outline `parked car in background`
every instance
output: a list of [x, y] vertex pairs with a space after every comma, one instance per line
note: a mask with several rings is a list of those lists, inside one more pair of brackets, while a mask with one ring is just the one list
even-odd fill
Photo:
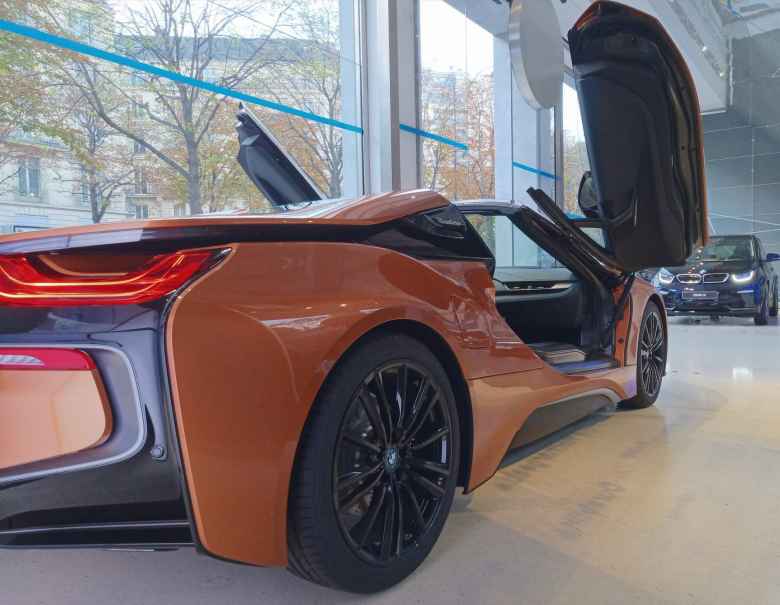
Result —
[[679, 315], [708, 316], [716, 321], [722, 316], [753, 317], [756, 325], [767, 325], [769, 316], [778, 316], [778, 275], [772, 264], [780, 259], [780, 254], [771, 253], [765, 254], [759, 239], [752, 235], [726, 235], [712, 237], [708, 245], [698, 249], [682, 266], [661, 268], [653, 280], [663, 296], [668, 315]]

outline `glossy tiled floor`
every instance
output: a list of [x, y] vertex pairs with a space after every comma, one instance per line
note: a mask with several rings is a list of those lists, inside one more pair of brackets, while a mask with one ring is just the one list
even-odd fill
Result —
[[[422, 569], [400, 587], [368, 600], [373, 603], [639, 604], [643, 603], [780, 604], [780, 325], [758, 328], [743, 320], [724, 320], [720, 325], [674, 320], [669, 372], [658, 406], [639, 412], [610, 411], [597, 415], [548, 447], [509, 466], [471, 497], [459, 497], [442, 539]], [[307, 585], [283, 571], [228, 565], [184, 551], [176, 553], [58, 552], [0, 552], [0, 602], [4, 605], [117, 603], [146, 605], [354, 603], [363, 599]]]

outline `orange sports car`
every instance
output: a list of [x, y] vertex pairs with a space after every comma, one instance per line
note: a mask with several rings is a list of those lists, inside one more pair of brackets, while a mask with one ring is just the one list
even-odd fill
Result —
[[[641, 409], [658, 398], [667, 356], [667, 330], [663, 302], [651, 286], [633, 274], [644, 268], [681, 264], [705, 235], [706, 215], [699, 110], [693, 82], [680, 54], [656, 20], [617, 4], [597, 1], [568, 33], [592, 170], [583, 177], [579, 198], [584, 218], [570, 219], [541, 190], [529, 190], [534, 207], [508, 202], [451, 203], [436, 193], [417, 191], [327, 202], [246, 108], [239, 111], [240, 164], [278, 211], [272, 214], [192, 217], [63, 229], [0, 237], [0, 545], [7, 547], [104, 547], [164, 549], [190, 545], [213, 557], [260, 566], [285, 566], [307, 580], [355, 592], [375, 592], [401, 581], [423, 561], [441, 533], [457, 487], [470, 493], [494, 474], [508, 451], [536, 440], [612, 402]], [[550, 258], [549, 269], [523, 269], [510, 257], [524, 237]]]

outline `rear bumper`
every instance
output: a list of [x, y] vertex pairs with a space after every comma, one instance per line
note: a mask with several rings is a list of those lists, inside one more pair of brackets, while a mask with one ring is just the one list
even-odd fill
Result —
[[[194, 544], [194, 532], [186, 504], [186, 489], [178, 456], [178, 445], [171, 423], [161, 362], [159, 310], [147, 307], [112, 310], [93, 308], [43, 310], [23, 328], [18, 323], [19, 309], [0, 307], [0, 347], [25, 347], [30, 350], [58, 348], [82, 350], [94, 360], [95, 370], [84, 373], [83, 380], [91, 379], [103, 389], [108, 408], [105, 420], [109, 434], [103, 435], [98, 425], [87, 438], [66, 451], [35, 451], [35, 457], [18, 458], [0, 469], [0, 548], [75, 548], [81, 547], [172, 548]], [[18, 398], [9, 390], [0, 391], [0, 405], [9, 413], [18, 403]], [[113, 329], [120, 321], [131, 324], [128, 331]], [[31, 428], [17, 423], [23, 432]], [[93, 404], [92, 412], [102, 409]], [[29, 395], [31, 386], [24, 384]]]

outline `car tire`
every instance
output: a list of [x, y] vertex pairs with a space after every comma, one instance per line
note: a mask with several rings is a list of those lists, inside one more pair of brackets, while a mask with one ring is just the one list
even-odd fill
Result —
[[646, 408], [654, 404], [660, 392], [662, 380], [665, 373], [666, 361], [668, 348], [667, 335], [662, 316], [658, 307], [654, 302], [649, 302], [645, 309], [640, 327], [636, 372], [637, 395], [620, 403], [621, 407], [629, 409], [641, 409]]
[[440, 535], [451, 506], [457, 484], [460, 458], [460, 427], [455, 397], [445, 370], [428, 348], [409, 336], [384, 333], [361, 342], [337, 364], [318, 395], [300, 441], [293, 472], [288, 510], [288, 548], [290, 572], [321, 585], [357, 593], [375, 593], [393, 586], [411, 574], [426, 558]]
[[778, 317], [778, 308], [780, 305], [779, 301], [780, 289], [778, 286], [777, 280], [774, 285], [773, 294], [773, 303], [769, 310], [769, 315], [772, 317]]
[[764, 296], [762, 298], [761, 306], [759, 311], [754, 317], [754, 321], [757, 326], [764, 326], [768, 324], [770, 314], [769, 307], [769, 293], [768, 289], [764, 292]]

